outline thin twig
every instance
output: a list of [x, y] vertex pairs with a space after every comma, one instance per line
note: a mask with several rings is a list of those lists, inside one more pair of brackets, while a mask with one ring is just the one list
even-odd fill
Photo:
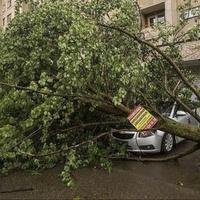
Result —
[[60, 129], [52, 131], [53, 132], [49, 132], [52, 134], [58, 132], [60, 133], [67, 132], [78, 129], [82, 128], [96, 126], [101, 125], [105, 125], [120, 124], [124, 124], [128, 122], [125, 121], [108, 121], [104, 122], [97, 122], [82, 124], [70, 127], [66, 129], [61, 129], [60, 131]]
[[[69, 147], [65, 149], [58, 150], [50, 153], [44, 154], [39, 154], [39, 155], [28, 153], [22, 151], [18, 151], [21, 153], [29, 157], [32, 157], [37, 158], [49, 156], [58, 154], [66, 152], [72, 149], [74, 149], [78, 148], [83, 145], [87, 144], [91, 142], [93, 142], [97, 140], [102, 137], [107, 136], [105, 135], [110, 135], [112, 132], [119, 131], [119, 132], [123, 130], [124, 129], [120, 130], [113, 129], [113, 130], [106, 132], [100, 134], [96, 136], [91, 139], [84, 141], [75, 145]], [[157, 130], [157, 128], [155, 129], [149, 129], [135, 130], [135, 129], [132, 131], [138, 132], [142, 132], [152, 130]]]
[[64, 149], [63, 149], [49, 153], [45, 154], [39, 154], [39, 155], [28, 153], [21, 151], [19, 152], [29, 157], [37, 158], [49, 156], [58, 154], [67, 152], [68, 151], [72, 149], [74, 149], [78, 148], [83, 145], [87, 144], [91, 142], [95, 142], [94, 141], [99, 139], [100, 138], [110, 134], [110, 132], [106, 132], [102, 133], [99, 135], [93, 138], [82, 142], [77, 144]]
[[31, 133], [29, 135], [22, 138], [21, 141], [20, 141], [15, 145], [11, 147], [9, 151], [11, 151], [22, 144], [25, 140], [29, 139], [39, 133], [39, 132], [42, 128], [42, 126], [40, 126], [40, 127]]
[[173, 94], [175, 95], [176, 90], [177, 90], [181, 83], [181, 80], [179, 80], [173, 90]]
[[139, 29], [140, 27], [140, 33], [142, 30], [142, 25], [143, 27], [142, 20], [142, 15], [140, 6], [138, 0], [135, 0], [134, 2], [138, 11], [139, 15], [139, 27], [140, 25]]

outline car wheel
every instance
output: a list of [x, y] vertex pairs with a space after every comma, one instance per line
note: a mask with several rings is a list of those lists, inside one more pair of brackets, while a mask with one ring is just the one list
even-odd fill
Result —
[[171, 152], [175, 144], [175, 141], [174, 136], [168, 133], [166, 133], [163, 137], [161, 149], [162, 152], [167, 153]]

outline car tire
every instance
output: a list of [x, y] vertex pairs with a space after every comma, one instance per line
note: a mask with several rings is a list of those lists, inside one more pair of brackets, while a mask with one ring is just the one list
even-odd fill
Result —
[[171, 152], [173, 148], [175, 145], [175, 140], [174, 136], [168, 133], [165, 133], [162, 140], [161, 151], [161, 152], [166, 153], [167, 153]]

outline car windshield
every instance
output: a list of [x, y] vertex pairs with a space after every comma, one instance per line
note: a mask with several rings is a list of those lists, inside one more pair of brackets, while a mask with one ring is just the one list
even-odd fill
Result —
[[174, 102], [165, 102], [162, 106], [162, 114], [165, 116], [170, 116], [172, 109], [174, 105]]
[[178, 110], [183, 111], [184, 111], [184, 110], [181, 105], [180, 105], [175, 102], [166, 102], [166, 104], [163, 104], [163, 110], [162, 114], [167, 117], [174, 117], [176, 114]]

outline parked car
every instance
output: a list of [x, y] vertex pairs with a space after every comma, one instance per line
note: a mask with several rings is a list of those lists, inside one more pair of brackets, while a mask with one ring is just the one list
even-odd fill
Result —
[[[167, 153], [171, 151], [177, 143], [178, 143], [185, 139], [159, 130], [152, 131], [138, 132], [131, 130], [113, 130], [111, 134], [112, 138], [116, 141], [121, 144], [125, 144], [127, 146], [127, 150], [130, 152], [154, 153], [162, 152]], [[171, 106], [170, 106], [164, 114], [168, 116], [170, 118], [176, 121], [181, 123], [195, 125], [195, 126], [199, 126], [199, 124], [197, 120], [193, 118], [190, 114], [184, 111], [179, 109], [179, 106], [175, 103]], [[197, 109], [194, 111], [199, 113], [200, 109]]]

